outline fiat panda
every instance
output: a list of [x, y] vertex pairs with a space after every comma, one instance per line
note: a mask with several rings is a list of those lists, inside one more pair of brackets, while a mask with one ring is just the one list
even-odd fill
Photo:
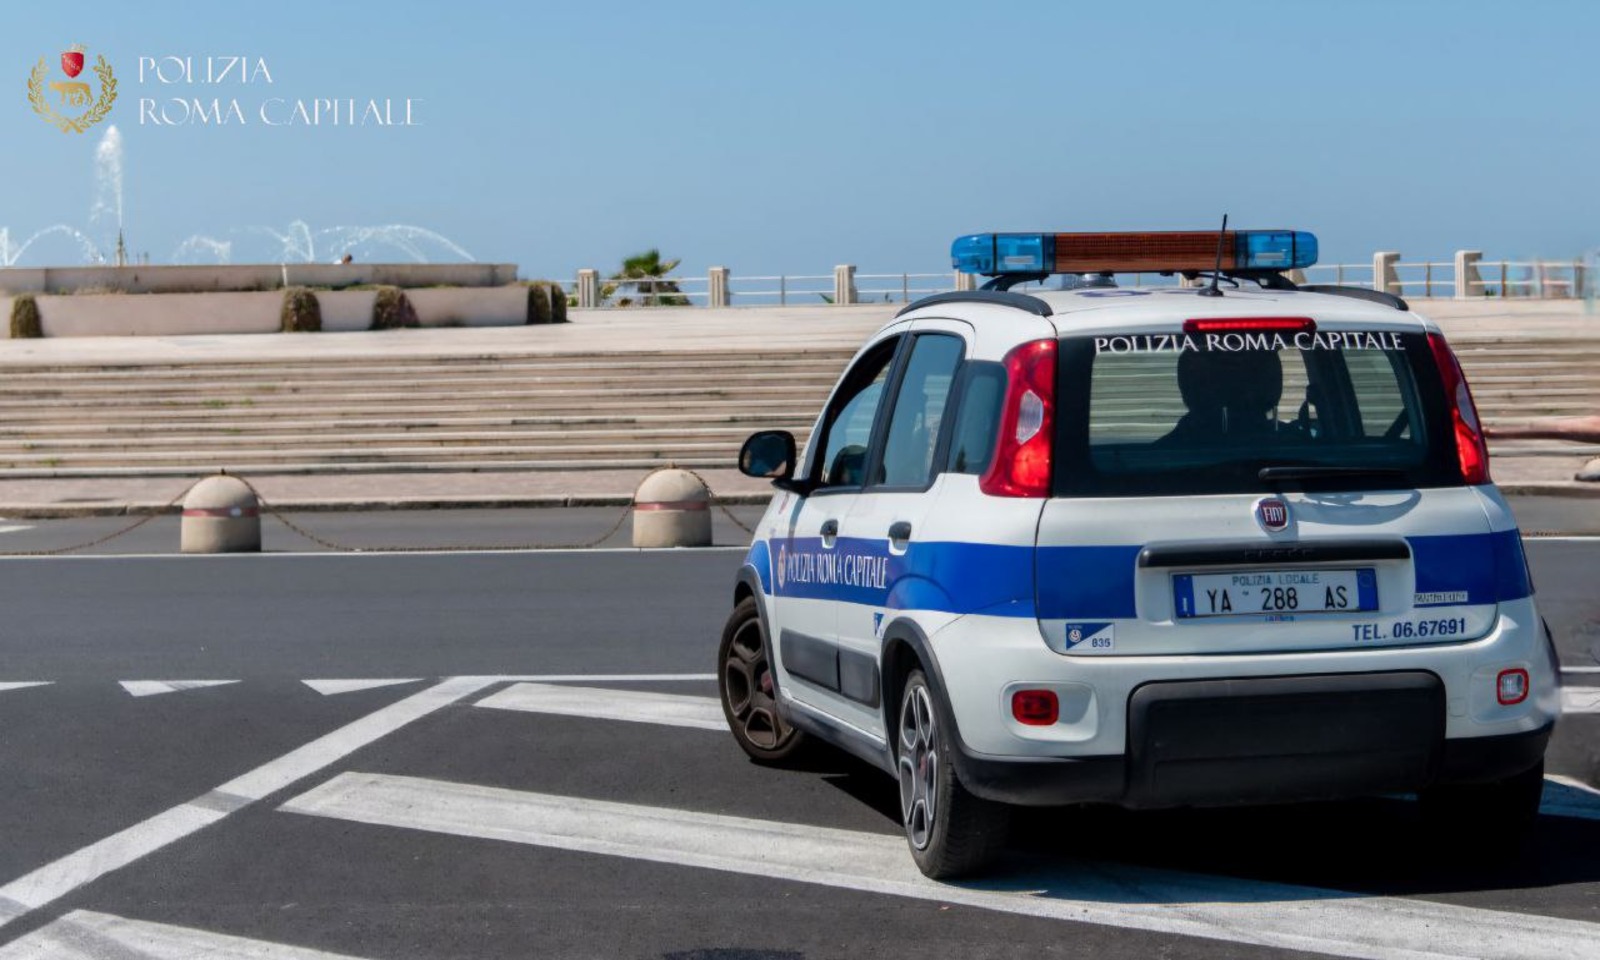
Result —
[[[1316, 238], [1300, 231], [1222, 231], [1142, 234], [979, 234], [955, 241], [955, 268], [992, 277], [984, 289], [941, 294], [910, 304], [859, 349], [815, 422], [802, 456], [789, 432], [758, 432], [741, 449], [740, 470], [777, 488], [739, 573], [718, 656], [720, 698], [734, 739], [756, 761], [780, 764], [817, 741], [853, 753], [896, 779], [909, 852], [928, 877], [979, 872], [1002, 846], [1012, 806], [1103, 802], [1138, 808], [1272, 803], [1416, 793], [1428, 820], [1507, 832], [1531, 821], [1540, 801], [1544, 751], [1561, 708], [1554, 648], [1536, 606], [1517, 525], [1490, 477], [1485, 437], [1463, 371], [1440, 329], [1396, 296], [1361, 288], [1296, 285], [1285, 274], [1315, 262]], [[1175, 273], [1182, 285], [1116, 288], [1115, 275]], [[1021, 293], [1008, 288], [1059, 273], [1077, 281], [1058, 290]]]

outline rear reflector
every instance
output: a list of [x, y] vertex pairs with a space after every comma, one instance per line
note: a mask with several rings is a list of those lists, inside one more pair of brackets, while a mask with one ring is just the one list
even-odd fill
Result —
[[1490, 483], [1489, 458], [1486, 443], [1470, 389], [1456, 355], [1441, 334], [1428, 333], [1427, 340], [1439, 372], [1451, 413], [1456, 450], [1463, 480], [1471, 486]]
[[1248, 318], [1221, 318], [1189, 319], [1184, 322], [1183, 329], [1186, 334], [1242, 332], [1313, 332], [1316, 328], [1314, 320], [1306, 317], [1252, 317]]
[[1520, 667], [1501, 671], [1498, 675], [1496, 686], [1497, 700], [1500, 705], [1509, 706], [1522, 703], [1527, 698], [1529, 691], [1529, 673]]
[[1047, 726], [1055, 724], [1059, 717], [1059, 701], [1056, 693], [1051, 690], [1022, 690], [1014, 693], [1012, 699], [1012, 712], [1015, 719], [1022, 724], [1037, 726]]

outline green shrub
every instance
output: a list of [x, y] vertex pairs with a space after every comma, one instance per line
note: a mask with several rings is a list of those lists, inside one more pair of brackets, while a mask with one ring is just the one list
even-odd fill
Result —
[[419, 320], [411, 303], [400, 288], [392, 286], [379, 286], [374, 302], [371, 329], [376, 330], [411, 328], [420, 326]]
[[43, 336], [41, 320], [36, 300], [31, 294], [22, 294], [13, 298], [10, 321], [10, 337], [14, 339], [29, 338], [39, 338]]
[[286, 332], [320, 332], [322, 328], [320, 305], [314, 293], [307, 288], [297, 287], [285, 291], [281, 315], [281, 331]]
[[568, 323], [567, 311], [568, 301], [563, 286], [555, 281], [540, 280], [526, 281], [529, 291], [528, 324]]

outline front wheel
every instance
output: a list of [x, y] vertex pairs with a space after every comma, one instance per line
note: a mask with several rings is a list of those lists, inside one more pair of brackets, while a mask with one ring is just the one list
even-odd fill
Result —
[[726, 720], [737, 742], [752, 760], [773, 765], [787, 761], [803, 750], [807, 742], [805, 734], [789, 725], [779, 716], [769, 651], [754, 597], [746, 597], [736, 605], [724, 628], [719, 649], [719, 693]]
[[990, 863], [1003, 848], [1010, 812], [1005, 806], [970, 794], [959, 782], [952, 759], [953, 743], [939, 718], [934, 693], [921, 669], [915, 671], [907, 678], [897, 716], [897, 767], [904, 827], [913, 858], [923, 873], [932, 879], [948, 879], [977, 873]]

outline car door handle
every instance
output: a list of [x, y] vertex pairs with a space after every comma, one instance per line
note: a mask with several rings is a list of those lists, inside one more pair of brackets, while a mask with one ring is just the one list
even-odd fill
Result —
[[830, 519], [821, 524], [820, 533], [824, 541], [830, 541], [837, 537], [839, 526], [837, 519]]
[[912, 534], [912, 526], [910, 522], [906, 521], [898, 521], [890, 525], [888, 532], [888, 536], [891, 541], [902, 542], [909, 541]]

